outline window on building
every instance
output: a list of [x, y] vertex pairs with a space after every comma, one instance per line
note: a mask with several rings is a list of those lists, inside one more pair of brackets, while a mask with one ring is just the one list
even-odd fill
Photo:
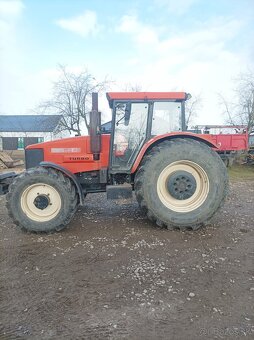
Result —
[[44, 137], [38, 137], [38, 143], [40, 143], [44, 142]]
[[18, 149], [24, 149], [24, 137], [18, 137]]

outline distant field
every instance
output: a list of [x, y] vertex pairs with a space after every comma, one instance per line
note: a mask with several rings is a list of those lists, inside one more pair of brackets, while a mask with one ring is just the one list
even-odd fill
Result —
[[246, 180], [254, 180], [254, 165], [235, 165], [230, 168], [229, 169], [229, 176], [231, 180], [241, 180], [239, 179]]

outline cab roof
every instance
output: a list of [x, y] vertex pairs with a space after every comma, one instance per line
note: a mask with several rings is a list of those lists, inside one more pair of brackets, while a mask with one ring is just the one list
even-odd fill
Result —
[[106, 94], [109, 102], [110, 107], [112, 108], [114, 99], [115, 100], [131, 100], [129, 101], [135, 100], [139, 101], [140, 100], [146, 101], [147, 100], [166, 100], [179, 101], [183, 101], [187, 99], [187, 93], [183, 92], [109, 92]]

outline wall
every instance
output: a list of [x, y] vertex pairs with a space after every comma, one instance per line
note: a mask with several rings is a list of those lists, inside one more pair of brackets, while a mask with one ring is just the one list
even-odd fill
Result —
[[55, 139], [54, 134], [50, 132], [1, 132], [0, 135], [2, 137], [43, 137], [44, 139], [44, 141], [49, 141], [53, 139]]
[[[70, 135], [67, 133], [61, 133], [55, 134], [52, 132], [44, 132], [46, 133], [40, 132], [1, 132], [0, 135], [0, 150], [15, 150], [24, 148], [29, 145], [31, 144], [35, 144], [42, 141], [49, 141], [60, 138], [68, 137]], [[44, 140], [39, 140], [42, 139]]]

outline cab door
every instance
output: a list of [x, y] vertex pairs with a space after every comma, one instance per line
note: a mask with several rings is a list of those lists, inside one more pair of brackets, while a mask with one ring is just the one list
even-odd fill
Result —
[[149, 110], [149, 103], [139, 102], [116, 102], [114, 109], [114, 130], [113, 140], [111, 146], [111, 168], [112, 172], [118, 172], [130, 170], [137, 156], [147, 137], [148, 114]]

